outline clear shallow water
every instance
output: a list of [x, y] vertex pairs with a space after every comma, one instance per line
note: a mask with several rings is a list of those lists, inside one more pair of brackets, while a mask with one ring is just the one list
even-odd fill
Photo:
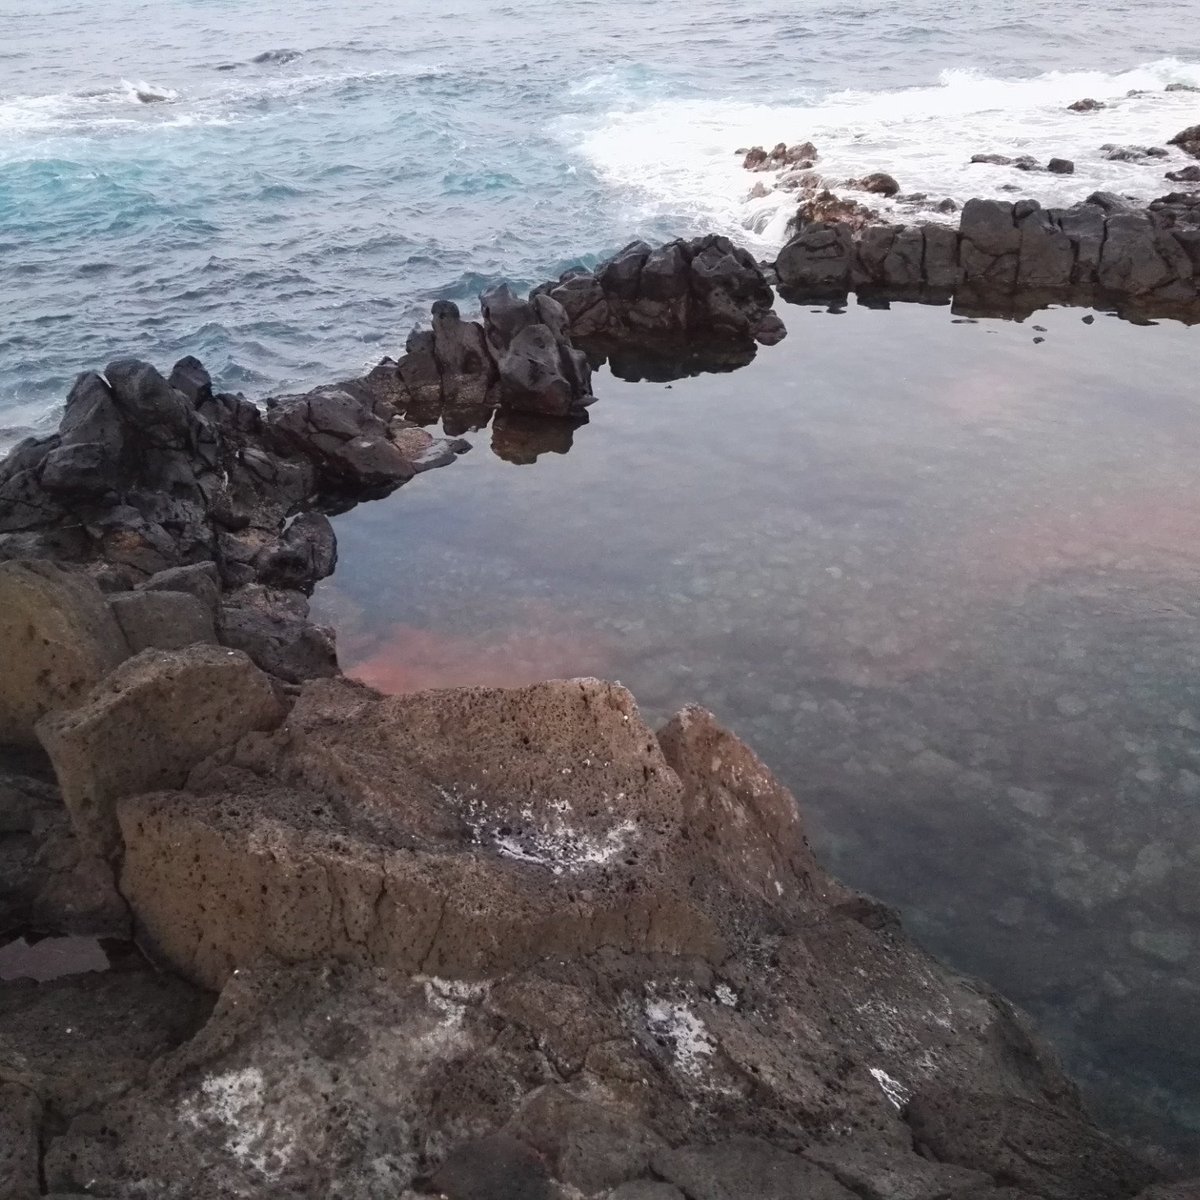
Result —
[[[612, 251], [637, 233], [659, 238], [723, 228], [768, 251], [778, 241], [791, 205], [776, 195], [748, 202], [752, 183], [732, 152], [745, 143], [816, 139], [831, 177], [891, 169], [906, 188], [964, 197], [999, 190], [1011, 173], [963, 165], [975, 150], [1062, 154], [1079, 160], [1078, 176], [1016, 179], [1046, 199], [1076, 200], [1101, 185], [1153, 196], [1165, 189], [1163, 167], [1105, 163], [1097, 148], [1106, 141], [1161, 142], [1200, 116], [1195, 94], [1163, 92], [1167, 82], [1200, 83], [1200, 39], [1193, 0], [1073, 0], [1054, 6], [1011, 0], [985, 6], [873, 0], [748, 0], [733, 7], [718, 0], [536, 0], [516, 7], [465, 0], [431, 9], [402, 0], [294, 0], [286, 5], [246, 0], [6, 0], [0, 17], [0, 444], [50, 422], [75, 371], [130, 351], [166, 364], [185, 352], [200, 355], [222, 385], [255, 394], [327, 381], [395, 349], [436, 297], [472, 303], [480, 287], [502, 277], [525, 285]], [[1081, 118], [1063, 107], [1084, 94], [1112, 102], [1104, 112]], [[255, 56], [285, 49], [297, 54], [255, 64]]]
[[355, 674], [387, 690], [590, 674], [623, 680], [653, 721], [694, 700], [745, 736], [799, 797], [819, 851], [842, 877], [894, 904], [931, 948], [1030, 1008], [1066, 1053], [1108, 1121], [1194, 1156], [1200, 1143], [1200, 933], [1200, 599], [1200, 418], [1193, 376], [1180, 370], [1199, 332], [1173, 324], [1139, 327], [1073, 310], [1041, 313], [1028, 324], [956, 321], [947, 310], [909, 306], [831, 316], [784, 305], [791, 335], [742, 371], [661, 385], [598, 377], [591, 423], [573, 434], [478, 430], [464, 459], [338, 519], [340, 567], [317, 592], [317, 616], [338, 626], [342, 660]]

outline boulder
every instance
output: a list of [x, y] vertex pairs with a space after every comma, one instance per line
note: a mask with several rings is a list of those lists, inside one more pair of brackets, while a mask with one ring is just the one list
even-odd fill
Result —
[[262, 671], [288, 684], [298, 684], [309, 679], [330, 677], [339, 673], [334, 629], [310, 622], [308, 598], [300, 591], [270, 588], [257, 584], [249, 584], [227, 593], [219, 613], [219, 637], [222, 644], [245, 653]]
[[520, 300], [505, 283], [480, 295], [488, 344], [496, 361], [500, 407], [540, 416], [577, 418], [592, 400], [590, 367], [585, 354], [572, 346], [569, 314], [553, 295], [536, 293], [531, 301]]
[[413, 477], [414, 467], [389, 438], [387, 426], [364, 401], [344, 387], [329, 385], [299, 397], [275, 398], [269, 403], [265, 424], [272, 445], [287, 453], [304, 454], [316, 468], [318, 489], [332, 496], [347, 494], [362, 498], [383, 496]]
[[[721, 944], [715, 926], [661, 878], [663, 849], [680, 821], [680, 786], [625, 690], [595, 681], [552, 682], [523, 689], [476, 689], [385, 698], [343, 681], [308, 683], [281, 734], [263, 747], [238, 752], [247, 763], [266, 756], [253, 780], [218, 764], [192, 775], [190, 792], [141, 796], [122, 805], [119, 818], [126, 838], [122, 886], [160, 952], [199, 983], [219, 987], [231, 970], [268, 951], [290, 961], [330, 954], [395, 968], [473, 979], [555, 951], [574, 956], [600, 945], [711, 956]], [[330, 923], [327, 905], [335, 892], [345, 920]]]
[[1167, 172], [1165, 176], [1168, 180], [1175, 182], [1200, 182], [1200, 165], [1191, 165], [1175, 171]]
[[1155, 1172], [1132, 1152], [1100, 1132], [1080, 1115], [1072, 1115], [1043, 1104], [1009, 1096], [981, 1094], [942, 1086], [930, 1086], [918, 1091], [905, 1110], [915, 1144], [938, 1160], [982, 1171], [1049, 1200], [1126, 1200], [1155, 1180]]
[[1178, 146], [1186, 153], [1194, 157], [1200, 158], [1200, 123], [1186, 128], [1170, 139], [1168, 144]]
[[1056, 157], [1052, 157], [1047, 164], [1047, 170], [1051, 173], [1065, 175], [1074, 174], [1075, 170], [1075, 165], [1073, 161], [1068, 159]]
[[43, 715], [76, 705], [101, 678], [130, 654], [124, 635], [103, 594], [92, 580], [47, 561], [0, 561], [0, 645], [5, 646], [5, 667], [0, 683], [0, 744], [37, 745], [34, 725]]
[[900, 189], [899, 185], [892, 175], [882, 172], [875, 172], [858, 179], [849, 181], [845, 186], [886, 197], [896, 196]]
[[215, 644], [217, 640], [213, 610], [191, 592], [154, 589], [118, 593], [110, 597], [109, 603], [131, 653], [135, 654], [147, 649], [176, 650], [197, 643]]
[[853, 239], [848, 225], [816, 223], [806, 226], [783, 247], [776, 261], [776, 270], [781, 288], [833, 296], [844, 295], [849, 284], [853, 255]]
[[272, 729], [284, 715], [269, 679], [241, 652], [217, 646], [198, 645], [175, 651], [147, 650], [122, 664], [97, 685], [78, 708], [48, 714], [37, 723], [37, 735], [52, 760], [65, 803], [80, 839], [108, 858], [119, 853], [121, 844], [113, 806], [121, 797], [182, 784], [193, 765], [250, 730]]
[[1075, 101], [1067, 106], [1067, 110], [1079, 113], [1084, 113], [1097, 111], [1107, 107], [1104, 103], [1092, 98], [1085, 98]]

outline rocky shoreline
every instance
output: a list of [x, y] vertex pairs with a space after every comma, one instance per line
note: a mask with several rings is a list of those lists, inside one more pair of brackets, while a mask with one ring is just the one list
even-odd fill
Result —
[[[308, 595], [337, 562], [329, 516], [454, 460], [467, 444], [425, 433], [421, 421], [466, 429], [493, 412], [569, 429], [587, 419], [593, 363], [666, 373], [736, 365], [784, 336], [767, 271], [722, 237], [652, 247], [636, 242], [593, 271], [572, 271], [521, 300], [504, 287], [483, 294], [480, 323], [435, 304], [431, 328], [363, 377], [258, 405], [214, 390], [201, 364], [186, 358], [167, 375], [125, 359], [75, 382], [57, 435], [21, 443], [0, 466], [0, 637], [9, 667], [0, 681], [0, 849], [10, 869], [0, 915], [9, 934], [118, 938], [109, 972], [6, 984], [0, 994], [0, 1195], [334, 1195], [715, 1200], [736, 1195], [913, 1200], [1183, 1200], [1196, 1186], [1157, 1184], [1158, 1170], [1093, 1125], [1053, 1054], [1003, 998], [941, 966], [905, 936], [894, 913], [834, 881], [812, 857], [796, 802], [746, 746], [695, 707], [652, 731], [623, 687], [589, 679], [384, 696], [340, 676], [332, 633], [308, 621]], [[774, 268], [798, 288], [854, 282], [854, 264], [887, 240], [881, 261], [916, 263], [917, 298], [927, 298], [930, 228], [871, 235], [818, 221], [801, 228]], [[986, 255], [985, 279], [1011, 300], [1024, 289], [1022, 239], [1046, 222], [968, 204], [944, 278], [956, 293]], [[1194, 248], [1164, 216], [1106, 214], [1097, 270], [1128, 225]]]

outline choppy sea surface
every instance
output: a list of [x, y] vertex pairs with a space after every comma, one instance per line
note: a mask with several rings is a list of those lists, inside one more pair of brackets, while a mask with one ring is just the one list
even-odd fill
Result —
[[[1078, 174], [1016, 179], [1045, 200], [1076, 200], [1100, 186], [1152, 197], [1167, 189], [1163, 166], [1107, 162], [1102, 143], [1159, 144], [1200, 117], [1196, 94], [1163, 90], [1170, 83], [1200, 84], [1200, 31], [1194, 0], [1077, 0], [949, 5], [931, 0], [534, 0], [515, 6], [464, 0], [433, 6], [402, 0], [6, 0], [0, 7], [0, 431], [3, 441], [50, 422], [73, 373], [127, 352], [162, 362], [197, 353], [223, 385], [256, 394], [329, 380], [395, 349], [435, 298], [472, 302], [480, 287], [501, 277], [529, 285], [574, 262], [594, 260], [637, 235], [661, 237], [721, 229], [765, 250], [779, 242], [791, 205], [778, 194], [748, 201], [753, 182], [733, 152], [749, 144], [813, 139], [830, 177], [889, 169], [905, 188], [964, 199], [1012, 183], [1012, 171], [965, 165], [974, 151], [1073, 157]], [[1069, 113], [1065, 105], [1086, 95], [1109, 105], [1093, 115]]]

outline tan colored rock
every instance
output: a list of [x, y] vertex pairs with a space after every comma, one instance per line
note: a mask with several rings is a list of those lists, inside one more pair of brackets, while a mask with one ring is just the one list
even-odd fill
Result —
[[130, 654], [125, 639], [103, 596], [92, 580], [43, 561], [12, 561], [0, 563], [0, 645], [4, 650], [4, 668], [0, 675], [0, 744], [37, 745], [33, 727], [44, 714], [74, 705], [107, 673]]
[[667, 761], [683, 782], [684, 827], [694, 852], [709, 860], [723, 876], [723, 888], [747, 893], [772, 906], [785, 909], [818, 901], [825, 904], [845, 898], [847, 894], [816, 861], [806, 839], [797, 802], [748, 746], [720, 725], [709, 711], [690, 705], [674, 716], [657, 734]]
[[274, 728], [285, 714], [268, 677], [241, 652], [218, 646], [199, 645], [176, 651], [148, 650], [129, 660], [98, 684], [79, 708], [47, 715], [37, 724], [37, 734], [52, 760], [66, 804], [79, 837], [100, 852], [111, 856], [121, 849], [113, 805], [119, 798], [158, 788], [181, 786], [192, 766], [248, 731]]
[[220, 986], [233, 970], [268, 952], [288, 962], [326, 956], [454, 977], [478, 978], [556, 954], [576, 958], [602, 946], [719, 958], [724, 948], [713, 922], [687, 897], [684, 883], [667, 869], [668, 852], [680, 833], [681, 786], [625, 688], [592, 680], [558, 681], [517, 689], [468, 689], [386, 698], [342, 679], [307, 684], [286, 726], [271, 738], [251, 738], [192, 773], [191, 792], [136, 796], [117, 806], [126, 848], [121, 885], [149, 936], [180, 970], [207, 986]]

